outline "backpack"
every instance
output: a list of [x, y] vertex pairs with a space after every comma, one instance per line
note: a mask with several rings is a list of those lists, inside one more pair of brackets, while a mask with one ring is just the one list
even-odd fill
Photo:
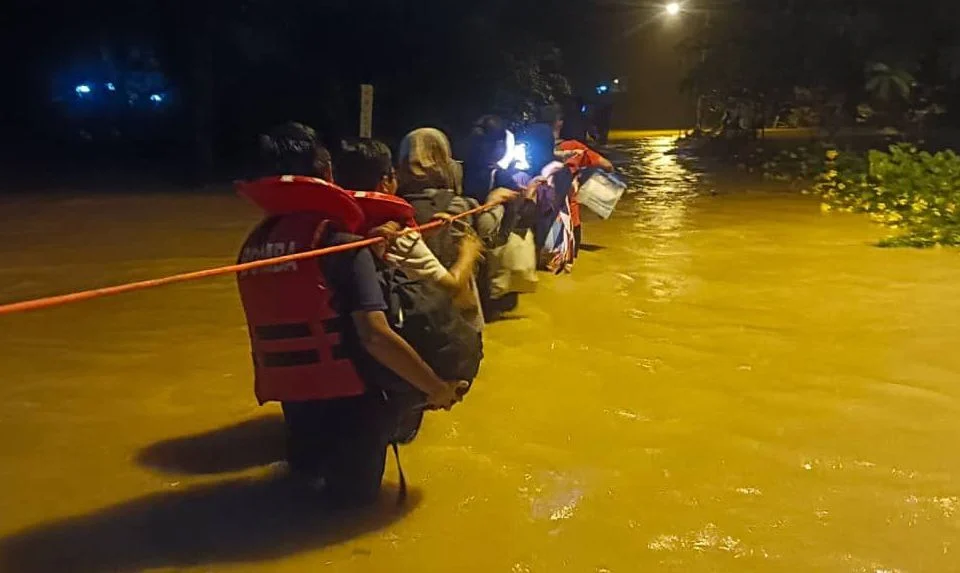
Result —
[[[414, 217], [418, 225], [423, 225], [430, 222], [436, 214], [448, 211], [453, 200], [456, 196], [454, 191], [442, 189], [430, 195], [420, 193], [403, 196], [414, 208]], [[448, 225], [436, 230], [424, 233], [423, 240], [441, 263], [445, 267], [449, 269], [457, 260], [459, 253], [459, 248], [457, 240]]]
[[[463, 380], [471, 383], [477, 375], [483, 355], [481, 336], [454, 305], [450, 295], [431, 282], [408, 279], [400, 270], [386, 269], [381, 272], [381, 281], [388, 307], [386, 314], [392, 328], [411, 346], [439, 377], [445, 380]], [[390, 400], [397, 415], [396, 429], [393, 442], [408, 443], [416, 437], [422, 419], [425, 394], [397, 377], [391, 377], [381, 385]]]
[[460, 380], [471, 381], [477, 376], [483, 355], [481, 335], [455, 306], [450, 295], [432, 282], [408, 279], [400, 270], [389, 270], [382, 273], [385, 296], [388, 306], [388, 318], [395, 331], [411, 345], [440, 378], [447, 380]]

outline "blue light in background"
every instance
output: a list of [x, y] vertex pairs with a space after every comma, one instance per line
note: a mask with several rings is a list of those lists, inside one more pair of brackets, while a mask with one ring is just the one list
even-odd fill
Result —
[[91, 93], [91, 89], [89, 85], [85, 84], [81, 84], [76, 86], [75, 90], [77, 94], [81, 96], [87, 94]]
[[162, 102], [163, 100], [163, 96], [159, 94], [152, 94], [149, 98], [151, 102], [158, 103]]
[[600, 84], [602, 85], [597, 86], [596, 90], [598, 94], [603, 94], [609, 91], [609, 86], [605, 84]]
[[582, 113], [586, 113], [587, 109], [587, 105], [582, 105], [580, 110], [581, 112]]
[[116, 87], [115, 86], [112, 82], [108, 82], [106, 85], [107, 90], [112, 91], [116, 91]]

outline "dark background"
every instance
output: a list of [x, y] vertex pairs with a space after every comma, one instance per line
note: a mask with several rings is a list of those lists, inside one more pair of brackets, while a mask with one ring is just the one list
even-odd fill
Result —
[[[4, 5], [2, 109], [4, 128], [0, 166], [7, 177], [19, 174], [20, 183], [80, 173], [124, 170], [139, 174], [155, 171], [188, 180], [215, 179], [241, 172], [254, 148], [256, 134], [281, 121], [298, 120], [314, 125], [330, 141], [356, 133], [360, 82], [375, 84], [374, 135], [394, 144], [410, 128], [429, 124], [445, 130], [456, 140], [479, 114], [496, 112], [515, 122], [529, 121], [536, 107], [576, 94], [596, 98], [595, 86], [618, 76], [629, 90], [614, 96], [614, 128], [683, 128], [693, 124], [696, 94], [707, 94], [713, 111], [720, 111], [735, 99], [761, 110], [763, 124], [792, 113], [798, 125], [821, 122], [826, 113], [854, 123], [858, 105], [868, 101], [886, 122], [935, 104], [939, 121], [952, 122], [960, 92], [960, 20], [955, 2], [924, 0], [907, 3], [860, 0], [687, 0], [679, 17], [665, 17], [662, 3], [633, 0], [483, 0], [148, 0], [34, 3], [15, 0]], [[90, 94], [78, 94], [75, 88], [89, 84]]]

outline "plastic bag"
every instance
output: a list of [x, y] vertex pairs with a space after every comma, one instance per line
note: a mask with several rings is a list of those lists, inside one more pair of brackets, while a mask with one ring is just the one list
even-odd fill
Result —
[[613, 174], [598, 170], [592, 173], [580, 186], [577, 197], [580, 204], [586, 207], [603, 219], [607, 219], [613, 212], [626, 189], [626, 185]]
[[538, 284], [537, 268], [537, 255], [533, 232], [528, 229], [521, 235], [514, 232], [510, 233], [505, 244], [492, 251], [491, 256], [496, 262], [491, 282], [491, 298], [498, 299], [510, 293], [516, 293], [525, 294], [535, 292]]

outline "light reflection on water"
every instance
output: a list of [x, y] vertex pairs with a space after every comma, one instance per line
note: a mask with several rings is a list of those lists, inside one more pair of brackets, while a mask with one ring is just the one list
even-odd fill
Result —
[[[415, 492], [408, 512], [393, 512], [390, 497], [374, 518], [326, 519], [314, 508], [271, 485], [268, 469], [245, 468], [277, 460], [281, 449], [262, 435], [283, 436], [275, 410], [253, 404], [246, 333], [230, 278], [145, 292], [29, 315], [0, 317], [0, 345], [4, 375], [0, 393], [0, 566], [3, 573], [142, 571], [367, 571], [490, 572], [955, 571], [960, 540], [960, 459], [949, 446], [960, 441], [960, 357], [953, 349], [960, 315], [960, 260], [952, 250], [920, 252], [872, 248], [878, 229], [856, 216], [821, 216], [815, 202], [743, 179], [714, 196], [715, 182], [696, 162], [669, 154], [669, 139], [652, 138], [615, 146], [632, 191], [609, 221], [585, 224], [588, 245], [570, 276], [544, 277], [537, 294], [524, 297], [514, 319], [489, 325], [482, 374], [465, 405], [429, 418], [417, 443], [403, 451], [404, 470]], [[156, 195], [32, 201], [0, 205], [0, 212], [23, 212], [0, 227], [1, 299], [19, 299], [228, 262], [256, 215], [231, 195]], [[172, 459], [143, 463], [142, 450], [159, 445]]]
[[703, 191], [705, 175], [697, 170], [696, 164], [689, 161], [682, 163], [673, 152], [675, 137], [656, 137], [614, 146], [614, 153], [622, 153], [631, 159], [621, 166], [621, 173], [631, 187], [618, 214], [622, 218], [628, 217], [632, 221], [630, 237], [638, 237], [640, 245], [630, 248], [630, 252], [646, 261], [644, 276], [648, 291], [656, 300], [668, 300], [684, 290], [687, 275], [685, 271], [691, 254], [680, 234], [685, 227], [689, 205]]

